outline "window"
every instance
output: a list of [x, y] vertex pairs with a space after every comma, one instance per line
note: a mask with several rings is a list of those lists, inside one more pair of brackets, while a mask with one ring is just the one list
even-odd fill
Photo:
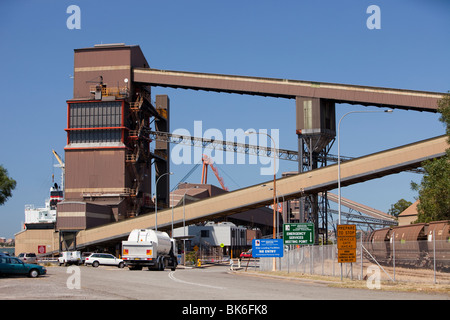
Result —
[[122, 101], [110, 101], [108, 102], [97, 102], [75, 103], [70, 104], [70, 120], [69, 122], [70, 128], [90, 128], [113, 127], [118, 127], [122, 125], [121, 119], [122, 119]]
[[304, 114], [304, 129], [312, 129], [313, 123], [312, 125], [313, 118], [312, 111], [313, 113], [312, 106], [312, 100], [308, 100], [303, 102]]
[[209, 230], [201, 230], [201, 237], [204, 238], [209, 238]]
[[[93, 102], [73, 103], [69, 104], [69, 129], [75, 129], [79, 128], [84, 130], [71, 130], [69, 133], [69, 139], [70, 143], [90, 143], [113, 142], [121, 142], [121, 129], [108, 129], [106, 128], [122, 127], [122, 101], [108, 101], [106, 102]], [[88, 128], [92, 128], [94, 130], [86, 130]]]

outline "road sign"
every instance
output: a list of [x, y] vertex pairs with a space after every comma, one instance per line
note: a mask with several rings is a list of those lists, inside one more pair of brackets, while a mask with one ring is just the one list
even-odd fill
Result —
[[283, 239], [253, 239], [252, 244], [252, 257], [283, 257]]
[[350, 237], [346, 236], [348, 237], [338, 237], [338, 241], [337, 243], [338, 249], [356, 249], [356, 237]]
[[41, 254], [45, 254], [46, 252], [46, 246], [44, 245], [38, 245], [38, 253]]
[[283, 225], [283, 239], [284, 245], [314, 245], [314, 223], [287, 223]]
[[351, 263], [356, 262], [356, 249], [342, 250], [344, 249], [338, 249], [338, 263]]
[[349, 263], [356, 262], [356, 225], [337, 225], [337, 236], [338, 258], [338, 263]]
[[352, 236], [356, 237], [356, 225], [338, 225], [337, 228], [337, 235], [338, 237], [345, 236]]

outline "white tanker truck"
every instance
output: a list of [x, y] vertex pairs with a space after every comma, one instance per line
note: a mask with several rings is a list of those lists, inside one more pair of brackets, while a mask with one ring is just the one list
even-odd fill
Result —
[[149, 270], [154, 269], [163, 271], [166, 267], [174, 271], [175, 271], [177, 265], [175, 241], [165, 232], [156, 231], [151, 229], [133, 229], [130, 234], [127, 241], [122, 241], [122, 258], [130, 270], [142, 270], [143, 267], [148, 267]]

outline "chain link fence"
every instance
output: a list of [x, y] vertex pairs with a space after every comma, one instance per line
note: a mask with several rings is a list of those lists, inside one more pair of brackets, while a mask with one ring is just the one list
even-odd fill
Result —
[[415, 241], [403, 242], [399, 241], [376, 244], [358, 241], [356, 255], [356, 262], [342, 264], [338, 263], [337, 245], [302, 246], [285, 250], [283, 258], [260, 258], [259, 267], [260, 271], [272, 271], [274, 262], [277, 270], [289, 273], [296, 273], [350, 278], [355, 279], [367, 279], [371, 274], [373, 268], [379, 268], [381, 281], [405, 281], [450, 284], [450, 241]]

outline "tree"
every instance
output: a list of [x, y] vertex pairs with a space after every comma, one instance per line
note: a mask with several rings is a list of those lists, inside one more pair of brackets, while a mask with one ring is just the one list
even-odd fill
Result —
[[[425, 173], [420, 184], [412, 182], [410, 187], [414, 190], [418, 191], [420, 202], [417, 207], [418, 213], [418, 218], [416, 223], [444, 220], [450, 219], [450, 148], [447, 148], [445, 156], [439, 159], [430, 160], [423, 163]], [[441, 113], [440, 121], [446, 125], [446, 132], [448, 139], [450, 145], [450, 92], [446, 95], [438, 103], [438, 112]]]
[[400, 199], [400, 200], [396, 202], [397, 203], [391, 205], [391, 207], [388, 211], [388, 215], [389, 214], [393, 216], [396, 217], [410, 206], [412, 205], [412, 202], [408, 201], [404, 199]]
[[14, 190], [16, 186], [16, 181], [9, 177], [8, 174], [7, 170], [1, 165], [0, 166], [0, 205], [3, 205], [6, 201], [6, 200], [12, 196], [12, 190]]

